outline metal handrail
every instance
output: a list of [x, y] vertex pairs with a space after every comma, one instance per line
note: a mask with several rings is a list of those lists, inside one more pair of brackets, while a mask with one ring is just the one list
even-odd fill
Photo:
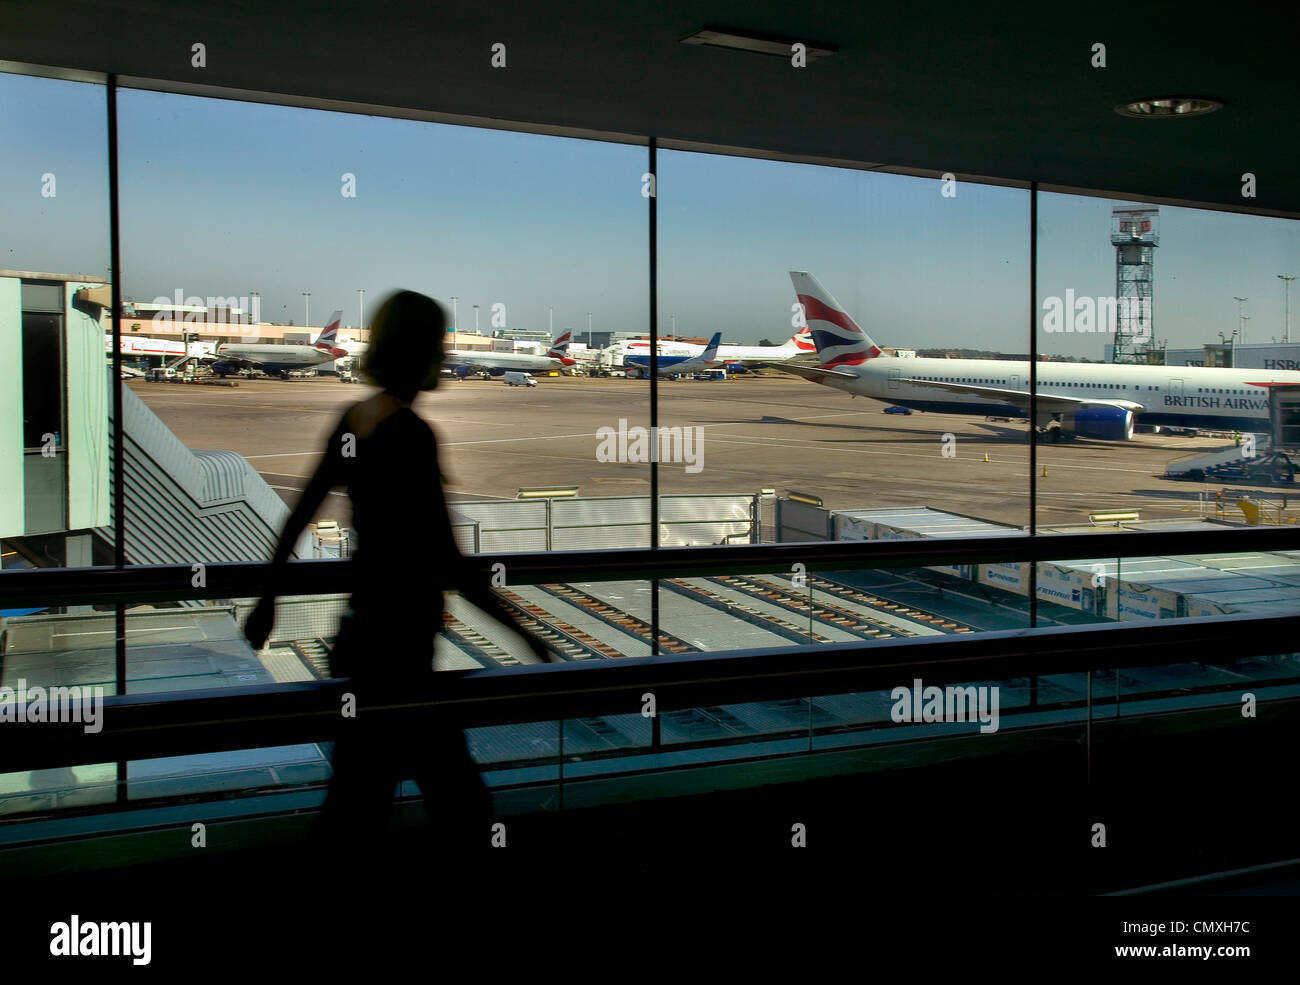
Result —
[[[432, 713], [440, 723], [462, 728], [640, 712], [646, 693], [653, 693], [658, 711], [815, 695], [891, 689], [920, 678], [929, 686], [1137, 666], [1149, 666], [1290, 652], [1294, 644], [1294, 617], [1223, 616], [1126, 624], [999, 631], [973, 635], [792, 646], [764, 649], [440, 673], [436, 693], [390, 693], [360, 704], [359, 714], [399, 729], [422, 727]], [[352, 686], [349, 680], [314, 682], [104, 698], [100, 732], [88, 734], [80, 723], [8, 722], [0, 730], [0, 772], [163, 757], [336, 739], [351, 720], [340, 715], [341, 702]]]
[[[809, 570], [825, 571], [1019, 561], [1029, 562], [1300, 550], [1300, 527], [1247, 528], [1226, 526], [1221, 529], [1164, 532], [1134, 531], [1104, 536], [1097, 533], [894, 541], [845, 541], [699, 547], [473, 555], [465, 559], [470, 568], [486, 578], [499, 563], [505, 566], [507, 585], [686, 577], [789, 571], [796, 562]], [[80, 605], [260, 596], [273, 588], [278, 595], [332, 594], [350, 591], [355, 583], [351, 559], [316, 559], [291, 562], [277, 573], [263, 562], [213, 563], [204, 565], [204, 588], [195, 587], [192, 565], [151, 565], [122, 568], [38, 569], [0, 572], [0, 602], [15, 607], [33, 604]], [[447, 571], [430, 564], [429, 587], [446, 587]]]

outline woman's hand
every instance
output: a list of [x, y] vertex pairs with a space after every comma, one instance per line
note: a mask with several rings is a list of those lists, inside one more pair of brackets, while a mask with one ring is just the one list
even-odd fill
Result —
[[247, 618], [244, 629], [244, 635], [254, 650], [260, 650], [265, 644], [274, 625], [276, 611], [274, 599], [270, 597], [263, 597]]

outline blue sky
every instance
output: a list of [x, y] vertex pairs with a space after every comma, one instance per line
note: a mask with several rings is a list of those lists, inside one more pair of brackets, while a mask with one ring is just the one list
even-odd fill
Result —
[[[647, 152], [640, 147], [126, 90], [119, 98], [124, 293], [141, 301], [175, 293], [242, 296], [260, 290], [264, 319], [302, 324], [307, 290], [314, 324], [340, 306], [348, 323], [357, 322], [357, 288], [365, 288], [367, 317], [385, 291], [404, 286], [446, 300], [457, 294], [461, 327], [472, 328], [474, 303], [486, 330], [491, 304], [504, 302], [509, 327], [547, 327], [547, 306], [555, 306], [555, 328], [585, 330], [588, 310], [597, 329], [645, 331], [648, 314], [646, 201], [640, 193]], [[705, 336], [720, 328], [730, 342], [790, 336], [790, 268], [811, 270], [880, 344], [1027, 351], [1028, 192], [961, 182], [955, 198], [943, 198], [937, 180], [712, 155], [660, 151], [658, 181], [661, 332], [675, 313], [678, 332]], [[3, 211], [0, 257], [4, 267], [105, 274], [108, 261], [105, 109], [102, 86], [0, 75]], [[1156, 259], [1155, 335], [1175, 346], [1214, 340], [1237, 325], [1236, 295], [1247, 297], [1251, 342], [1281, 334], [1284, 289], [1276, 274], [1300, 272], [1300, 222], [1164, 207]], [[1110, 200], [1042, 194], [1039, 206], [1039, 294], [1104, 296], [1114, 293], [1114, 249], [1108, 244]], [[1100, 359], [1104, 337], [1043, 335], [1043, 350]], [[56, 174], [57, 198], [41, 198], [41, 174]], [[356, 198], [340, 195], [343, 173], [356, 175]], [[1294, 291], [1293, 332], [1300, 337], [1300, 291]]]

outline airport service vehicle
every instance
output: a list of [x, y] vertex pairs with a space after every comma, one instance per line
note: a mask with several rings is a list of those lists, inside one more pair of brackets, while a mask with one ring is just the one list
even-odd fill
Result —
[[349, 352], [337, 344], [337, 336], [342, 314], [341, 310], [336, 310], [314, 343], [310, 345], [243, 343], [223, 343], [216, 348], [217, 359], [210, 367], [215, 375], [222, 377], [244, 370], [251, 370], [288, 379], [291, 372], [304, 370], [333, 360], [349, 357]]
[[537, 385], [537, 381], [530, 373], [515, 371], [506, 371], [504, 374], [504, 382], [509, 386], [521, 385], [529, 387], [533, 387]]
[[911, 409], [892, 404], [884, 409], [883, 413], [890, 414], [896, 414], [909, 415], [913, 413]]
[[[1268, 388], [1281, 384], [1300, 384], [1300, 371], [1039, 362], [1037, 369], [1037, 426], [1051, 441], [1080, 437], [1130, 441], [1137, 418], [1145, 425], [1266, 432], [1270, 430]], [[887, 357], [810, 272], [791, 271], [790, 276], [817, 349], [819, 365], [774, 364], [777, 369], [856, 396], [863, 396], [917, 410], [984, 417], [990, 415], [1027, 418], [1030, 412], [1029, 363], [1025, 361]]]
[[[723, 361], [717, 357], [721, 336], [721, 331], [714, 333], [705, 349], [698, 355], [659, 355], [657, 361], [657, 373], [661, 376], [691, 374], [709, 369], [722, 368]], [[627, 354], [625, 358], [628, 376], [635, 379], [650, 375], [650, 353], [640, 354]]]
[[445, 363], [457, 378], [464, 378], [475, 373], [485, 373], [490, 376], [499, 376], [509, 371], [528, 372], [548, 372], [575, 365], [577, 361], [566, 355], [571, 339], [571, 332], [566, 332], [553, 343], [544, 357], [524, 353], [460, 350], [447, 350], [445, 357]]
[[1193, 481], [1240, 482], [1256, 485], [1294, 485], [1296, 466], [1284, 452], [1274, 452], [1254, 458], [1245, 458], [1214, 465], [1191, 469], [1184, 473], [1168, 476], [1170, 478]]

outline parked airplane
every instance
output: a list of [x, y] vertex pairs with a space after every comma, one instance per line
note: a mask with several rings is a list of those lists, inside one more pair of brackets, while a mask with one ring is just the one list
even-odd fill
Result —
[[[1300, 371], [1039, 362], [1037, 369], [1037, 424], [1053, 440], [1078, 436], [1115, 440], [1131, 440], [1135, 418], [1146, 424], [1222, 430], [1267, 431], [1269, 427], [1269, 386], [1300, 383]], [[1028, 361], [887, 357], [811, 273], [792, 271], [790, 275], [818, 352], [819, 366], [776, 364], [779, 370], [837, 389], [913, 409], [943, 413], [1028, 417], [1030, 410]]]
[[349, 352], [338, 345], [337, 336], [342, 314], [341, 310], [336, 310], [312, 345], [245, 343], [224, 343], [218, 346], [216, 352], [217, 359], [210, 367], [215, 375], [224, 376], [246, 369], [257, 370], [271, 375], [278, 374], [287, 378], [290, 371], [305, 369], [348, 356]]
[[[720, 344], [718, 348], [718, 356], [729, 370], [738, 367], [752, 367], [793, 360], [801, 357], [815, 357], [816, 349], [809, 331], [806, 327], [801, 329], [784, 344], [777, 346], [749, 346]], [[703, 353], [705, 345], [673, 341], [659, 341], [661, 362], [664, 353], [696, 356]], [[625, 351], [630, 354], [648, 356], [649, 344], [648, 340], [632, 340], [625, 343]]]
[[566, 332], [553, 343], [543, 357], [524, 353], [464, 350], [446, 350], [444, 365], [458, 377], [465, 377], [477, 372], [484, 372], [491, 376], [499, 376], [508, 371], [547, 372], [574, 365], [575, 361], [566, 354], [571, 340], [571, 332]]
[[[722, 367], [724, 361], [718, 357], [721, 335], [720, 331], [715, 333], [701, 353], [694, 355], [659, 355], [657, 361], [657, 371], [659, 375], [672, 375], [693, 373], [708, 369], [716, 369]], [[625, 362], [629, 367], [627, 371], [628, 376], [634, 378], [650, 374], [650, 353], [646, 352], [642, 354], [625, 354]]]

